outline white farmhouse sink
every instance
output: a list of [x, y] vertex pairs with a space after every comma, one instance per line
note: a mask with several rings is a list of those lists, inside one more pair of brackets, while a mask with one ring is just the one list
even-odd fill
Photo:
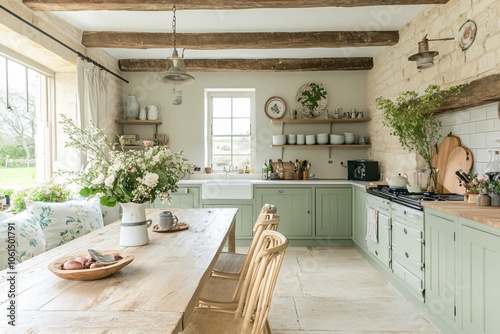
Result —
[[250, 180], [232, 179], [228, 180], [211, 180], [205, 181], [202, 185], [202, 199], [253, 199], [253, 187]]

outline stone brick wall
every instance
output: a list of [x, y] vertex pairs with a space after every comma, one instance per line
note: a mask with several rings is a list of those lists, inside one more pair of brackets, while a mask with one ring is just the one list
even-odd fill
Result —
[[[394, 98], [401, 93], [409, 90], [421, 92], [430, 84], [437, 84], [444, 88], [454, 85], [467, 83], [475, 79], [500, 72], [500, 6], [498, 0], [450, 0], [447, 4], [432, 6], [414, 18], [414, 20], [401, 29], [399, 43], [382, 51], [374, 57], [374, 68], [368, 72], [367, 89], [367, 105], [373, 120], [368, 127], [372, 142], [371, 158], [380, 161], [382, 175], [395, 175], [400, 172], [413, 173], [416, 167], [423, 167], [424, 165], [420, 158], [402, 149], [396, 137], [390, 136], [388, 128], [382, 126], [382, 113], [376, 110], [375, 99], [380, 96]], [[424, 70], [417, 70], [415, 62], [408, 61], [408, 57], [418, 52], [418, 42], [427, 34], [429, 39], [438, 38], [454, 37], [463, 23], [472, 19], [477, 25], [477, 35], [474, 43], [467, 51], [462, 51], [457, 42], [453, 41], [429, 42], [430, 50], [438, 51], [439, 55], [434, 60], [435, 66]], [[484, 133], [484, 128], [477, 126], [474, 133], [468, 133], [469, 138]], [[479, 148], [475, 151], [483, 157], [486, 147]], [[469, 111], [468, 115], [473, 118], [479, 107]], [[455, 121], [462, 122], [461, 118], [453, 117]]]

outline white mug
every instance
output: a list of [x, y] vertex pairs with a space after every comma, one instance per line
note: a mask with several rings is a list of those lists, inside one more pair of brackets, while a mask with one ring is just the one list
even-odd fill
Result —
[[147, 105], [148, 116], [147, 114], [148, 120], [157, 120], [158, 118], [158, 110], [157, 106], [153, 105], [149, 105], [148, 107]]

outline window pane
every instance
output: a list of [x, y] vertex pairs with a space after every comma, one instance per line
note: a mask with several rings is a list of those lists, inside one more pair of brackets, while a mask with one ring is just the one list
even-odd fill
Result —
[[236, 155], [233, 159], [233, 165], [237, 167], [238, 168], [244, 168], [251, 165], [250, 160], [250, 155], [241, 155], [243, 156]]
[[214, 97], [213, 100], [213, 116], [214, 118], [223, 117], [231, 117], [231, 98], [222, 98]]
[[214, 155], [217, 154], [231, 154], [231, 137], [214, 137], [213, 140], [213, 146], [212, 151]]
[[216, 170], [220, 171], [224, 169], [224, 167], [229, 167], [227, 166], [231, 165], [231, 155], [213, 155], [213, 162], [212, 162], [214, 170]]
[[41, 82], [40, 83], [41, 76], [38, 72], [28, 69], [28, 90], [29, 102], [28, 107], [29, 111], [36, 114], [36, 111], [40, 109], [37, 104], [41, 102], [40, 90], [40, 86]]
[[1, 113], [5, 112], [6, 108], [6, 60], [5, 58], [0, 56], [0, 113]]
[[250, 107], [250, 98], [234, 98], [233, 101], [233, 117], [249, 117], [251, 116]]
[[250, 133], [250, 119], [246, 118], [242, 118], [244, 119], [233, 119], [233, 135], [249, 135]]
[[233, 154], [250, 154], [251, 152], [250, 141], [250, 137], [246, 136], [244, 137], [233, 137]]
[[230, 135], [231, 133], [231, 119], [214, 119], [213, 122], [213, 135]]

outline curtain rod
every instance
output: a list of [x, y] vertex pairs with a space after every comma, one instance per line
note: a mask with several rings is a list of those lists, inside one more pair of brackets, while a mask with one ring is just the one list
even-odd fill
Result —
[[105, 67], [91, 58], [74, 49], [51, 35], [20, 16], [2, 5], [0, 5], [2, 9], [23, 22], [53, 40], [71, 51], [76, 54], [81, 58], [93, 64], [103, 70], [109, 73], [127, 83], [129, 83], [129, 81]]

